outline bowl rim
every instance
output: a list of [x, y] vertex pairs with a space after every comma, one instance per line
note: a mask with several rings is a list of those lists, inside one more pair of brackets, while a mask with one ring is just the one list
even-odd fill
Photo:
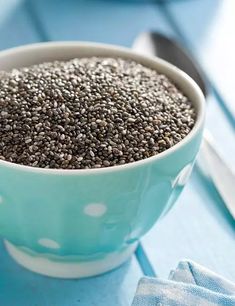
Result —
[[129, 48], [115, 45], [101, 43], [81, 41], [56, 41], [52, 42], [45, 42], [28, 44], [7, 49], [0, 52], [0, 59], [6, 56], [13, 56], [17, 54], [24, 53], [25, 51], [32, 52], [45, 49], [70, 48], [96, 49], [100, 51], [109, 51], [117, 54], [109, 55], [112, 57], [117, 56], [129, 58], [137, 61], [145, 61], [156, 65], [161, 68], [166, 69], [168, 73], [178, 74], [180, 80], [178, 84], [178, 79], [176, 82], [177, 85], [183, 82], [194, 91], [195, 98], [194, 99], [194, 104], [197, 100], [197, 114], [196, 121], [191, 131], [179, 142], [170, 148], [162, 152], [147, 158], [125, 164], [106, 167], [85, 169], [63, 169], [43, 168], [24, 165], [15, 163], [0, 159], [0, 165], [9, 168], [14, 168], [20, 170], [45, 174], [64, 175], [90, 175], [115, 172], [134, 168], [160, 160], [170, 155], [191, 141], [191, 140], [198, 132], [203, 125], [205, 116], [205, 98], [200, 88], [192, 78], [180, 69], [166, 61], [155, 56], [144, 55], [140, 54]]

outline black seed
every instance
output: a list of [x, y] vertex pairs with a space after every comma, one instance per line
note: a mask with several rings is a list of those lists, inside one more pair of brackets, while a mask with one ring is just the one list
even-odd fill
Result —
[[146, 158], [164, 151], [184, 138], [194, 126], [196, 114], [191, 102], [183, 94], [166, 76], [130, 60], [92, 57], [88, 58], [74, 59], [70, 61], [45, 63], [9, 72], [0, 72], [0, 159], [31, 166], [46, 168], [83, 169], [106, 167], [123, 164]]

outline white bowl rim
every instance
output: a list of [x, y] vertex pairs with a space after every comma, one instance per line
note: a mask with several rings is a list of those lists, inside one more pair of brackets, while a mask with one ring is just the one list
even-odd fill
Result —
[[[173, 153], [188, 143], [198, 132], [203, 125], [205, 116], [205, 99], [201, 90], [194, 80], [184, 72], [175, 66], [164, 60], [154, 56], [148, 56], [136, 53], [135, 51], [129, 48], [125, 47], [101, 43], [81, 41], [54, 41], [52, 42], [43, 42], [23, 45], [0, 51], [0, 58], [6, 56], [15, 55], [13, 54], [28, 51], [35, 51], [39, 49], [52, 48], [64, 48], [62, 47], [71, 48], [97, 48], [100, 50], [108, 50], [122, 54], [130, 58], [136, 57], [140, 59], [149, 61], [167, 69], [169, 71], [175, 74], [178, 74], [182, 81], [180, 82], [184, 82], [194, 90], [198, 104], [197, 116], [195, 124], [191, 131], [179, 142], [170, 148], [162, 152], [147, 158], [121, 165], [118, 165], [100, 168], [80, 169], [63, 169], [43, 168], [24, 165], [11, 162], [0, 159], [0, 165], [9, 168], [14, 168], [18, 170], [41, 173], [44, 174], [65, 175], [90, 175], [106, 173], [111, 173], [118, 171], [126, 170], [156, 161], [166, 157]], [[121, 57], [121, 55], [115, 54]], [[138, 61], [136, 59], [132, 59]]]

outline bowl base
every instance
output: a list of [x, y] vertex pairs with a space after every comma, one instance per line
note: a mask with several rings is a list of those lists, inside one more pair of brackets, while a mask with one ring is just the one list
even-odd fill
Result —
[[7, 250], [10, 255], [17, 263], [30, 270], [37, 273], [48, 276], [52, 277], [63, 278], [78, 278], [89, 277], [101, 274], [116, 268], [127, 260], [132, 254], [135, 250], [137, 246], [137, 242], [131, 245], [122, 252], [115, 252], [111, 253], [104, 258], [99, 260], [94, 261], [82, 262], [59, 262], [50, 260], [39, 255], [37, 256], [32, 256], [22, 250], [11, 243], [5, 239], [5, 245]]

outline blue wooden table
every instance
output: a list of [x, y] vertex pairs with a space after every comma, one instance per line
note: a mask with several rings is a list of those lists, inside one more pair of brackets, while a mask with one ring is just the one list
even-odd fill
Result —
[[[187, 46], [203, 66], [211, 83], [211, 94], [208, 102], [207, 127], [215, 137], [222, 154], [233, 170], [235, 163], [235, 103], [234, 82], [235, 60], [235, 0], [165, 0], [160, 1], [148, 0], [66, 0], [0, 0], [0, 48], [4, 49], [22, 44], [53, 40], [81, 40], [102, 42], [122, 45], [130, 47], [134, 39], [141, 31], [156, 30], [173, 36]], [[115, 271], [95, 278], [76, 280], [56, 280], [34, 274], [18, 266], [8, 255], [0, 241], [0, 306], [27, 306], [124, 305], [130, 305], [139, 278], [143, 275], [157, 275], [164, 278], [181, 258], [190, 258], [235, 281], [235, 224], [225, 207], [219, 195], [208, 180], [195, 168], [189, 183], [172, 211], [143, 238], [135, 255], [131, 260]]]

